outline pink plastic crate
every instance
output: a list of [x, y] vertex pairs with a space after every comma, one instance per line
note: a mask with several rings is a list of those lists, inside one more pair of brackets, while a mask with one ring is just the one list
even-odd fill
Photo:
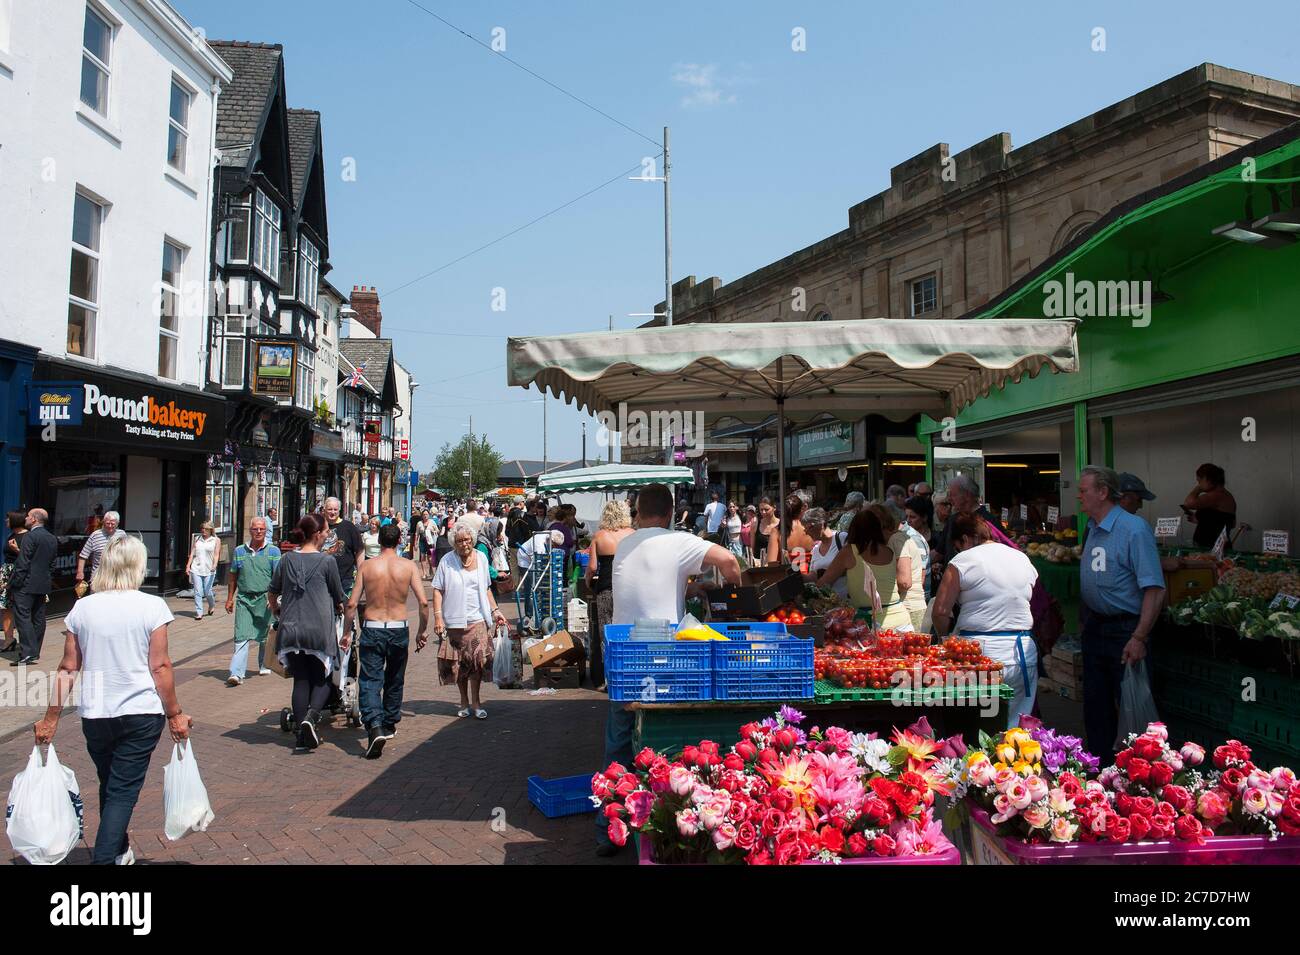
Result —
[[[972, 832], [977, 864], [1048, 865], [1140, 865], [1144, 864], [1183, 865], [1247, 864], [1252, 865], [1300, 865], [1300, 838], [1281, 837], [1271, 843], [1266, 836], [1211, 836], [1204, 846], [1176, 841], [1113, 844], [1081, 843], [1029, 845], [1018, 840], [998, 835], [987, 811], [972, 805], [970, 820], [977, 831]], [[986, 841], [983, 850], [980, 845], [981, 834]]]
[[[945, 852], [927, 855], [900, 857], [879, 857], [871, 856], [843, 860], [841, 865], [962, 865], [959, 849], [953, 846]], [[653, 860], [651, 840], [643, 838], [639, 840], [639, 854], [638, 859], [640, 865], [659, 865]], [[809, 861], [802, 865], [827, 865], [828, 863]]]

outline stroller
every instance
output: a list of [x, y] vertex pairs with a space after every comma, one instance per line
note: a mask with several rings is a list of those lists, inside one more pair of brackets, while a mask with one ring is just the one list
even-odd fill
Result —
[[[359, 680], [360, 664], [357, 649], [358, 631], [355, 619], [347, 652], [340, 649], [331, 677], [333, 685], [326, 709], [331, 716], [345, 714], [348, 728], [358, 728], [361, 724], [359, 694]], [[283, 707], [280, 716], [280, 729], [285, 732], [297, 732], [297, 722], [293, 719], [292, 707]], [[340, 616], [335, 618], [336, 636], [342, 638], [344, 617]], [[357, 619], [361, 618], [364, 607], [358, 607]]]
[[[520, 633], [529, 630], [549, 635], [565, 627], [565, 551], [547, 541], [545, 554], [534, 553], [530, 572], [526, 575], [523, 587], [516, 589], [515, 593]], [[533, 613], [527, 616], [524, 609], [530, 603]]]

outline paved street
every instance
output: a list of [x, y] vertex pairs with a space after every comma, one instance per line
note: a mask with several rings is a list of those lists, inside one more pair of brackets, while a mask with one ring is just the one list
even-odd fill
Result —
[[[277, 676], [252, 676], [240, 688], [225, 687], [230, 651], [228, 618], [222, 612], [201, 622], [177, 618], [173, 648], [180, 701], [193, 718], [196, 754], [216, 817], [209, 829], [171, 844], [163, 834], [163, 769], [172, 752], [165, 736], [155, 755], [130, 830], [138, 860], [147, 863], [418, 863], [566, 864], [594, 862], [591, 815], [548, 820], [527, 801], [527, 775], [560, 776], [592, 771], [600, 760], [605, 696], [585, 689], [560, 691], [552, 696], [531, 697], [528, 690], [501, 691], [490, 685], [483, 691], [488, 720], [458, 719], [455, 687], [438, 687], [432, 645], [410, 659], [399, 735], [374, 762], [361, 757], [362, 729], [348, 729], [340, 716], [315, 752], [295, 754], [290, 737], [279, 730], [279, 711], [288, 702], [290, 683]], [[96, 782], [75, 713], [67, 713], [55, 742], [60, 759], [73, 768], [86, 799], [86, 832], [92, 836], [98, 821]], [[0, 746], [0, 777], [7, 783], [24, 766], [33, 745], [26, 727], [13, 726]], [[56, 642], [47, 642], [42, 663], [57, 666]], [[88, 862], [88, 849], [80, 846], [67, 861]], [[631, 862], [627, 852], [614, 864]]]

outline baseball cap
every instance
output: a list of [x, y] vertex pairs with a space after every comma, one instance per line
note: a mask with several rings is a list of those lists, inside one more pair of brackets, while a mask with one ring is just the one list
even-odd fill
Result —
[[1119, 476], [1119, 493], [1134, 493], [1144, 500], [1151, 501], [1156, 499], [1156, 495], [1149, 491], [1143, 481], [1137, 476], [1128, 472], [1122, 472]]

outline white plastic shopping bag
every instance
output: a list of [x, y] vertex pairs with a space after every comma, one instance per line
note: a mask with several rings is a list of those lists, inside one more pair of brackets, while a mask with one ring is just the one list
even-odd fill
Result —
[[190, 741], [186, 740], [183, 744], [174, 744], [171, 762], [164, 769], [164, 783], [165, 833], [169, 840], [176, 841], [191, 831], [204, 831], [214, 818], [205, 786], [201, 779]]
[[1127, 665], [1121, 686], [1118, 726], [1118, 732], [1114, 745], [1117, 751], [1127, 747], [1129, 735], [1144, 733], [1149, 724], [1160, 720], [1154, 701], [1146, 668], [1146, 660], [1142, 659]]
[[34, 865], [56, 865], [68, 855], [82, 835], [83, 825], [80, 792], [74, 773], [58, 761], [52, 742], [48, 748], [48, 756], [43, 762], [39, 746], [34, 746], [26, 768], [15, 777], [7, 802], [7, 833], [13, 849]]

